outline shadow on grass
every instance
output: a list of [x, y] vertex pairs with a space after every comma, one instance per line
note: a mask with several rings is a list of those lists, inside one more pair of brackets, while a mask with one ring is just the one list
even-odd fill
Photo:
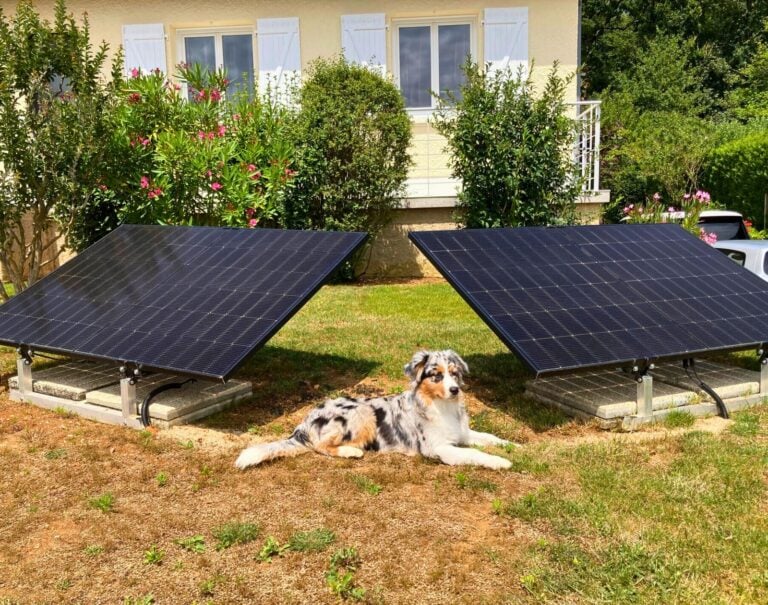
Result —
[[512, 418], [526, 425], [535, 432], [543, 432], [571, 422], [570, 418], [557, 409], [538, 403], [525, 395], [525, 382], [534, 377], [510, 351], [493, 354], [471, 354], [465, 357], [470, 369], [470, 386], [472, 391], [487, 405], [509, 415]]
[[[313, 353], [268, 345], [252, 355], [236, 373], [233, 378], [252, 382], [253, 396], [228, 410], [205, 419], [201, 424], [212, 427], [237, 430], [244, 430], [250, 427], [264, 427], [280, 417], [291, 413], [312, 402], [317, 402], [337, 392], [351, 389], [380, 365], [376, 362], [359, 358], [348, 358], [336, 355]], [[280, 428], [290, 431], [293, 427], [272, 427], [278, 433]]]

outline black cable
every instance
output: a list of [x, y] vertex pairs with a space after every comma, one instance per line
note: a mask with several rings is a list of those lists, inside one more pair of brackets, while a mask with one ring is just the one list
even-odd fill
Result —
[[[729, 413], [721, 397], [717, 394], [715, 390], [705, 383], [699, 376], [695, 368], [695, 364], [693, 359], [687, 360], [683, 360], [683, 366], [688, 377], [693, 382], [698, 383], [699, 387], [707, 393], [714, 401], [718, 409], [720, 416], [726, 419], [729, 419]], [[695, 376], [695, 380], [691, 375], [689, 371], [689, 366]]]
[[140, 419], [143, 426], [149, 426], [150, 422], [149, 411], [149, 407], [153, 398], [163, 392], [169, 390], [181, 388], [183, 386], [188, 383], [197, 381], [193, 377], [182, 382], [174, 383], [168, 383], [155, 388], [149, 392], [143, 401], [140, 412]]

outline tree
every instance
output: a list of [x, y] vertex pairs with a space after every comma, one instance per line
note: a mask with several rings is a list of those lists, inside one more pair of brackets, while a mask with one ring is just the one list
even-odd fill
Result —
[[676, 36], [691, 43], [687, 48], [690, 64], [702, 71], [704, 87], [713, 97], [712, 110], [722, 109], [722, 101], [732, 84], [733, 72], [748, 64], [760, 41], [768, 41], [768, 33], [763, 28], [763, 23], [768, 16], [768, 3], [751, 0], [661, 0], [584, 0], [582, 6], [582, 31], [585, 95], [590, 96], [598, 94], [616, 82], [619, 74], [630, 74], [647, 50], [650, 43], [659, 36]]
[[[99, 75], [105, 63], [108, 46], [104, 43], [94, 52], [90, 40], [88, 20], [85, 16], [79, 26], [68, 12], [63, 0], [56, 0], [54, 23], [42, 20], [28, 0], [21, 0], [14, 18], [8, 19], [0, 12], [0, 257], [15, 293], [36, 282], [47, 264], [54, 263], [61, 251], [50, 234], [53, 227], [68, 244], [72, 225], [97, 188], [106, 137], [103, 115], [110, 98], [111, 84], [104, 84]], [[113, 82], [118, 78], [121, 58], [118, 54], [112, 69]], [[0, 295], [7, 299], [6, 283], [1, 283]]]
[[342, 57], [316, 60], [311, 67], [306, 80], [298, 92], [300, 108], [295, 136], [299, 157], [295, 187], [286, 201], [286, 227], [298, 228], [366, 231], [374, 237], [385, 226], [404, 194], [404, 186], [411, 161], [408, 151], [411, 138], [411, 127], [402, 96], [393, 83], [363, 66], [347, 63]]
[[551, 224], [572, 218], [574, 202], [581, 191], [576, 169], [570, 154], [576, 133], [576, 125], [566, 114], [564, 95], [569, 80], [558, 75], [558, 64], [553, 65], [541, 93], [535, 94], [532, 78], [520, 78], [510, 71], [490, 73], [469, 62], [465, 66], [466, 82], [462, 85], [460, 98], [439, 99], [434, 126], [447, 139], [453, 176], [462, 180], [462, 189], [458, 196], [457, 219], [467, 227], [497, 227]]

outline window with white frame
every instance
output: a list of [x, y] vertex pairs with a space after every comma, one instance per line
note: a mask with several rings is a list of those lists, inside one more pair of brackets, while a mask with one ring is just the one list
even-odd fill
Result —
[[254, 45], [253, 27], [238, 28], [179, 30], [177, 34], [178, 48], [178, 56], [182, 62], [190, 65], [198, 64], [212, 71], [222, 67], [226, 70], [230, 82], [226, 92], [231, 95], [241, 90], [247, 90], [250, 95], [253, 91], [254, 81]]
[[405, 21], [395, 23], [393, 51], [397, 80], [407, 108], [411, 110], [430, 110], [434, 108], [436, 99], [432, 96], [432, 90], [445, 99], [450, 92], [456, 99], [460, 98], [460, 86], [464, 81], [464, 75], [461, 69], [469, 56], [475, 54], [475, 27], [472, 19], [446, 19], [430, 21]]

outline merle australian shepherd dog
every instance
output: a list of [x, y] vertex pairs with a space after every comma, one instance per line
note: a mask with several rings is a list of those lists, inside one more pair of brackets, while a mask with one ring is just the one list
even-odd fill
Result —
[[449, 465], [476, 465], [496, 469], [510, 468], [510, 460], [465, 446], [502, 446], [510, 443], [491, 434], [471, 430], [461, 391], [463, 375], [468, 372], [467, 364], [453, 350], [435, 351], [419, 351], [403, 369], [412, 382], [410, 390], [400, 395], [368, 399], [339, 398], [327, 401], [315, 408], [294, 431], [288, 439], [252, 446], [242, 452], [235, 463], [241, 469], [280, 457], [290, 457], [313, 451], [324, 455], [358, 459], [367, 451], [396, 452], [435, 458]]

